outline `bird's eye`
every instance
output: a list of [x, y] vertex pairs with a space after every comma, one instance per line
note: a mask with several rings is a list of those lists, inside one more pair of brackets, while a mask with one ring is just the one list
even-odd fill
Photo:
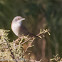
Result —
[[21, 18], [18, 18], [19, 21]]

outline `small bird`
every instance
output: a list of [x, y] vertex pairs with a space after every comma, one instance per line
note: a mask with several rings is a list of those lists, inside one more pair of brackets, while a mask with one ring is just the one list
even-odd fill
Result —
[[24, 18], [23, 18], [20, 16], [16, 16], [13, 20], [11, 24], [11, 28], [15, 35], [19, 37], [23, 35], [22, 34], [26, 36], [27, 35], [31, 36], [31, 37], [35, 36], [33, 37], [39, 37], [29, 32], [26, 27], [22, 24], [22, 21], [26, 19]]

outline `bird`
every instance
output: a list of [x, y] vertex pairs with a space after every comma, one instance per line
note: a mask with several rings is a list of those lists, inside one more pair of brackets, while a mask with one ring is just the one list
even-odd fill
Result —
[[16, 36], [21, 37], [22, 35], [26, 36], [29, 35], [31, 37], [39, 37], [29, 32], [27, 28], [23, 25], [22, 21], [26, 19], [20, 16], [15, 16], [17, 17], [14, 17], [13, 21], [12, 19], [11, 28], [12, 30]]

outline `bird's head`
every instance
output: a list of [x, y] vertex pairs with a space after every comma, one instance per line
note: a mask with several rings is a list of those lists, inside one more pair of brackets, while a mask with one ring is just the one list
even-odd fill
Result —
[[26, 19], [24, 18], [21, 17], [21, 16], [18, 16], [14, 17], [14, 18], [12, 22], [16, 23], [20, 23], [24, 20]]

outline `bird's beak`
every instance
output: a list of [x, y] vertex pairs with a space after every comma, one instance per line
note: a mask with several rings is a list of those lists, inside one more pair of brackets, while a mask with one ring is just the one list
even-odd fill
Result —
[[20, 22], [26, 19], [24, 18], [23, 18], [18, 21], [16, 22]]
[[22, 21], [26, 19], [24, 18], [21, 19]]

